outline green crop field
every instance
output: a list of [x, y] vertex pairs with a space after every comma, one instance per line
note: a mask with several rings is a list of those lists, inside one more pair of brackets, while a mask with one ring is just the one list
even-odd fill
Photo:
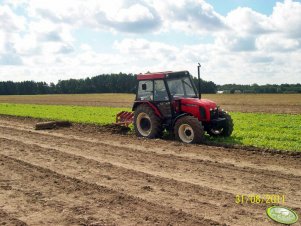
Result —
[[219, 142], [226, 143], [268, 148], [275, 149], [284, 150], [301, 151], [301, 115], [281, 114], [257, 113], [246, 113], [232, 112], [231, 115], [233, 119], [235, 126], [232, 136], [228, 138], [220, 139]]
[[[225, 138], [214, 139], [207, 136], [205, 139], [219, 143], [235, 144], [273, 149], [295, 151], [301, 151], [301, 115], [283, 114], [255, 113], [248, 113], [232, 112], [231, 115], [235, 123], [234, 131], [231, 137]], [[0, 103], [0, 114], [20, 116], [27, 116], [37, 118], [60, 120], [67, 120], [80, 123], [109, 124], [115, 121], [115, 114], [123, 110], [129, 111], [129, 108], [98, 107], [78, 106], [46, 105], [16, 104], [4, 103]]]
[[130, 110], [127, 108], [99, 107], [77, 106], [48, 105], [43, 105], [21, 104], [12, 104], [0, 103], [0, 114], [19, 116], [27, 116], [35, 118], [49, 119], [56, 120], [68, 120], [72, 122], [83, 123], [93, 123], [102, 125], [114, 122], [116, 113], [125, 110]]

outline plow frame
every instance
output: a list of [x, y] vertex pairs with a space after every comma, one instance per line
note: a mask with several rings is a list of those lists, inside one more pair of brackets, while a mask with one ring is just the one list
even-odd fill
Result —
[[116, 116], [116, 122], [115, 124], [124, 126], [128, 127], [129, 125], [133, 123], [134, 117], [134, 113], [132, 112], [123, 111], [119, 112]]

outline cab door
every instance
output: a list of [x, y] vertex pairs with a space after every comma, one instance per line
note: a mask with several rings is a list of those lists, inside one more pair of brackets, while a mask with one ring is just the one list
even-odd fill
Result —
[[171, 104], [167, 91], [165, 84], [163, 80], [154, 80], [154, 103], [157, 107], [165, 119], [166, 118], [172, 117]]

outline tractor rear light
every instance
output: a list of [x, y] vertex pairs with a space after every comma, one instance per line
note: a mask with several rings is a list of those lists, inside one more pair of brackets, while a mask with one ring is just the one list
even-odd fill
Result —
[[177, 101], [175, 101], [174, 106], [176, 112], [180, 112], [181, 110], [181, 104], [179, 100]]

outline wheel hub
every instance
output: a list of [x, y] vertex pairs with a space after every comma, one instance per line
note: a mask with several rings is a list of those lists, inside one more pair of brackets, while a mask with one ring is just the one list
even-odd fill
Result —
[[191, 126], [187, 124], [183, 124], [179, 127], [178, 131], [179, 129], [178, 133], [181, 140], [186, 143], [191, 143], [193, 141], [194, 137], [194, 132]]
[[186, 131], [184, 131], [186, 136], [189, 136], [187, 137], [191, 136], [192, 132], [191, 134], [191, 130], [187, 129], [184, 130]]
[[145, 118], [142, 118], [140, 122], [141, 127], [144, 131], [148, 131], [150, 129], [151, 125], [149, 119]]
[[143, 112], [139, 114], [137, 118], [136, 125], [137, 123], [137, 128], [141, 135], [144, 136], [148, 136], [151, 132], [152, 127], [151, 122], [149, 115]]

